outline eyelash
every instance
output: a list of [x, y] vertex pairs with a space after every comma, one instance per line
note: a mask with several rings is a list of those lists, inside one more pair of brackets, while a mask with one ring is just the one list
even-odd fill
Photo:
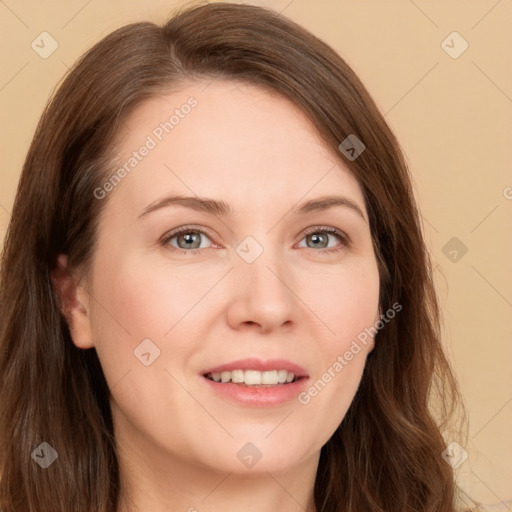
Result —
[[[314, 249], [310, 248], [313, 251], [325, 254], [326, 253], [330, 254], [338, 252], [349, 246], [349, 238], [342, 232], [334, 228], [323, 226], [319, 226], [311, 229], [304, 233], [302, 239], [309, 235], [320, 233], [330, 234], [337, 237], [341, 243], [341, 247], [325, 249], [318, 251]], [[184, 233], [191, 233], [189, 232], [199, 233], [211, 238], [209, 234], [202, 229], [191, 226], [184, 226], [172, 232], [163, 238], [161, 242], [162, 246], [171, 247], [172, 252], [176, 251], [183, 254], [187, 254], [200, 255], [204, 249], [191, 249], [187, 250], [168, 245], [170, 240]]]

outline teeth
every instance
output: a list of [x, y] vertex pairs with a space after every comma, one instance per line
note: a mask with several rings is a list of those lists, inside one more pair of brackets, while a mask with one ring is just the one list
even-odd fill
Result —
[[231, 372], [231, 381], [234, 383], [243, 383], [245, 378], [245, 374], [244, 370], [235, 370]]
[[244, 381], [246, 385], [260, 385], [262, 382], [262, 372], [254, 370], [245, 370], [245, 374]]
[[261, 383], [264, 384], [274, 384], [274, 385], [278, 383], [278, 379], [277, 370], [272, 370], [274, 371], [266, 371], [262, 372], [261, 377]]
[[279, 383], [285, 383], [287, 378], [288, 372], [285, 370], [279, 370], [277, 373]]
[[287, 383], [291, 383], [295, 378], [295, 374], [286, 370], [274, 370], [266, 371], [248, 370], [236, 369], [238, 370], [209, 373], [205, 375], [206, 377], [217, 382], [225, 383], [230, 382], [244, 384], [248, 386], [275, 385]]

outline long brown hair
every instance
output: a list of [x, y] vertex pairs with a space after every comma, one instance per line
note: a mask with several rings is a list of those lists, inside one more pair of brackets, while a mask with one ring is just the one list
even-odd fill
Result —
[[[440, 319], [428, 253], [405, 159], [396, 139], [363, 84], [349, 66], [332, 48], [298, 25], [271, 10], [249, 5], [219, 3], [189, 7], [178, 12], [162, 27], [149, 22], [123, 26], [100, 41], [74, 65], [43, 113], [24, 164], [2, 255], [0, 290], [0, 432], [3, 448], [0, 454], [0, 505], [2, 512], [94, 512], [117, 512], [120, 492], [119, 469], [109, 401], [109, 392], [95, 349], [81, 350], [74, 345], [51, 279], [57, 253], [67, 254], [71, 270], [88, 270], [95, 246], [99, 216], [107, 201], [98, 201], [93, 192], [112, 173], [113, 139], [125, 117], [146, 98], [167, 92], [187, 79], [220, 77], [258, 85], [286, 97], [301, 108], [334, 154], [349, 167], [363, 189], [380, 276], [380, 308], [386, 312], [394, 302], [403, 306], [399, 314], [377, 333], [375, 349], [368, 357], [361, 384], [344, 420], [321, 451], [312, 503], [317, 512], [351, 511], [414, 512], [454, 512], [458, 495], [451, 466], [441, 456], [446, 447], [442, 434], [458, 405], [466, 418], [456, 380], [440, 342]], [[30, 454], [45, 441], [58, 452], [58, 462], [43, 470]], [[343, 157], [338, 145], [353, 133], [367, 147], [353, 162]]]

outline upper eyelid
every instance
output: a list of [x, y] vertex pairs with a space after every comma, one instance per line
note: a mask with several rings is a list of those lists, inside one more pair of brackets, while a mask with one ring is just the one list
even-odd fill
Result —
[[165, 234], [162, 238], [163, 242], [170, 239], [183, 233], [196, 231], [206, 235], [211, 238], [212, 236], [207, 228], [203, 228], [192, 226], [182, 226]]

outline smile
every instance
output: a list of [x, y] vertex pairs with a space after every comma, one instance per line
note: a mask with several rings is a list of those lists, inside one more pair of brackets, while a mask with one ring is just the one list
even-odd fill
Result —
[[258, 386], [263, 387], [270, 386], [283, 385], [294, 382], [298, 380], [294, 373], [285, 369], [264, 371], [236, 369], [231, 371], [213, 372], [209, 372], [204, 376], [212, 381], [224, 383], [231, 383], [249, 386]]

